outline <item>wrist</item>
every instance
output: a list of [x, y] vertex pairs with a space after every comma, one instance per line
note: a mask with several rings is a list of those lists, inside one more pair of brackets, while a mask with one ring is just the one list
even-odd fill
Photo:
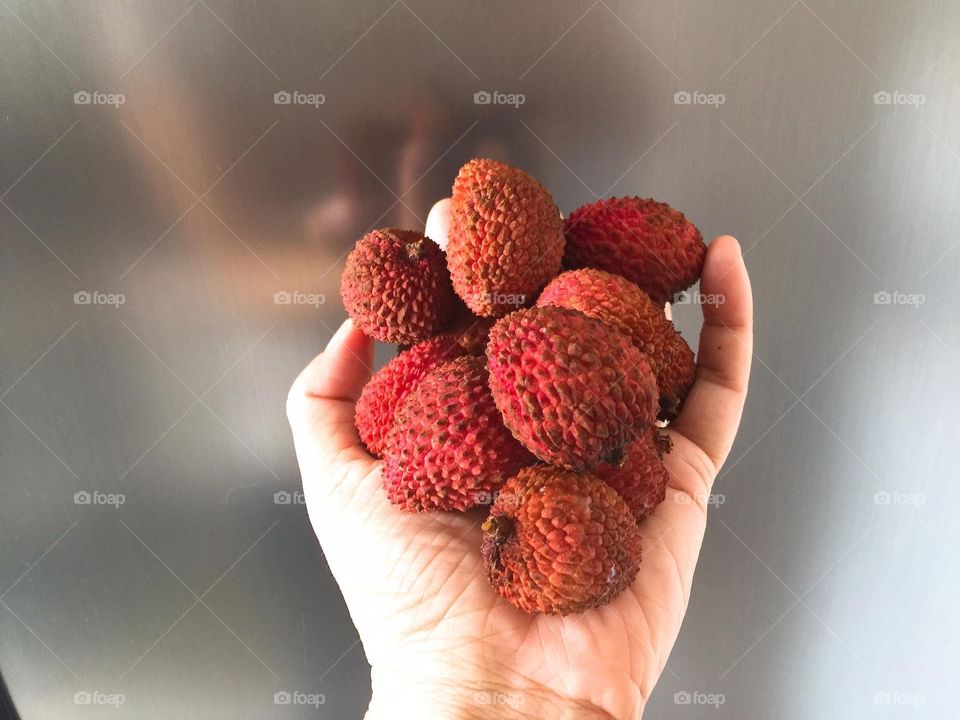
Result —
[[432, 676], [413, 675], [403, 671], [382, 671], [372, 668], [372, 697], [364, 720], [395, 720], [410, 717], [428, 717], [440, 720], [540, 720], [545, 717], [554, 720], [612, 720], [619, 717], [640, 718], [639, 708], [634, 714], [614, 715], [595, 705], [565, 697], [539, 687], [520, 688], [507, 684], [458, 679], [442, 679]]

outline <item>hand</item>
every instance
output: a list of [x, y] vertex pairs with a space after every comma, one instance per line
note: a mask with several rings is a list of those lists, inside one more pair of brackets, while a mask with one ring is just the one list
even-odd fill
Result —
[[[701, 293], [722, 298], [719, 304], [703, 305], [704, 321], [699, 344], [697, 378], [680, 415], [669, 428], [674, 450], [664, 459], [671, 476], [666, 499], [642, 524], [643, 558], [635, 584], [607, 606], [563, 618], [527, 615], [500, 598], [487, 582], [480, 552], [482, 513], [411, 514], [390, 505], [381, 486], [380, 465], [362, 446], [354, 426], [354, 405], [371, 373], [373, 343], [346, 321], [323, 352], [300, 374], [289, 393], [288, 408], [310, 519], [353, 618], [372, 669], [373, 697], [366, 717], [507, 718], [638, 718], [666, 663], [687, 608], [693, 574], [704, 534], [709, 492], [735, 437], [745, 399], [752, 354], [752, 302], [749, 281], [736, 239], [724, 235], [710, 244], [701, 281]], [[444, 244], [449, 213], [444, 201], [432, 210], [427, 229]]]

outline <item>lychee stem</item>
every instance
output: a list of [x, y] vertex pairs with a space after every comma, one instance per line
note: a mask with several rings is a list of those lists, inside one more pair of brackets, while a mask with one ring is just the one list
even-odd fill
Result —
[[504, 542], [513, 534], [514, 528], [513, 522], [507, 516], [496, 516], [490, 515], [484, 522], [481, 527], [482, 531], [487, 534], [492, 535], [495, 543], [500, 544]]
[[626, 446], [621, 446], [611, 450], [602, 458], [604, 463], [616, 467], [622, 466], [626, 458]]
[[423, 251], [423, 239], [418, 239], [405, 245], [405, 250], [408, 258], [412, 261], [417, 261], [422, 257]]

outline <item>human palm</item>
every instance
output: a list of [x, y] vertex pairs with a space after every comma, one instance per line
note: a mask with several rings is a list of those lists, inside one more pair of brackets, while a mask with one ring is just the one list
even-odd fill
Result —
[[[710, 244], [701, 284], [702, 293], [718, 301], [704, 307], [704, 323], [699, 344], [697, 378], [682, 411], [668, 430], [674, 447], [664, 460], [671, 475], [666, 500], [640, 525], [644, 555], [634, 584], [606, 606], [566, 617], [530, 616], [501, 599], [487, 582], [479, 549], [483, 512], [410, 514], [390, 504], [382, 488], [380, 465], [361, 445], [353, 421], [355, 401], [371, 373], [373, 343], [346, 321], [324, 351], [302, 372], [291, 389], [288, 406], [311, 521], [356, 625], [372, 670], [373, 698], [367, 718], [428, 714], [432, 717], [639, 718], [674, 644], [689, 598], [691, 583], [705, 528], [707, 502], [712, 483], [729, 450], [740, 419], [750, 367], [752, 311], [749, 283], [736, 240], [722, 236]], [[444, 234], [446, 205], [438, 204], [430, 218], [442, 220], [433, 235]]]

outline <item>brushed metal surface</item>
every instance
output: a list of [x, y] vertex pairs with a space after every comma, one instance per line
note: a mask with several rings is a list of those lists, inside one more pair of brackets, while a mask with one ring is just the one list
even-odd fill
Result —
[[[0, 367], [0, 667], [25, 718], [362, 718], [369, 694], [368, 665], [295, 491], [300, 482], [282, 406], [287, 386], [343, 319], [337, 285], [345, 251], [371, 225], [419, 226], [467, 157], [492, 154], [541, 176], [566, 212], [602, 194], [649, 194], [683, 209], [709, 235], [734, 233], [744, 246], [756, 296], [757, 342], [750, 397], [737, 444], [720, 480], [687, 620], [646, 717], [789, 718], [954, 717], [958, 700], [958, 465], [960, 325], [955, 312], [960, 240], [960, 9], [957, 2], [782, 0], [450, 4], [431, 1], [287, 3], [1, 0], [0, 22], [0, 314], [5, 342]], [[674, 317], [690, 340], [700, 328], [696, 306], [677, 306]], [[316, 704], [277, 705], [277, 692], [300, 692]], [[474, 102], [481, 91], [515, 96], [512, 104]], [[278, 105], [275, 92], [302, 93]]]

